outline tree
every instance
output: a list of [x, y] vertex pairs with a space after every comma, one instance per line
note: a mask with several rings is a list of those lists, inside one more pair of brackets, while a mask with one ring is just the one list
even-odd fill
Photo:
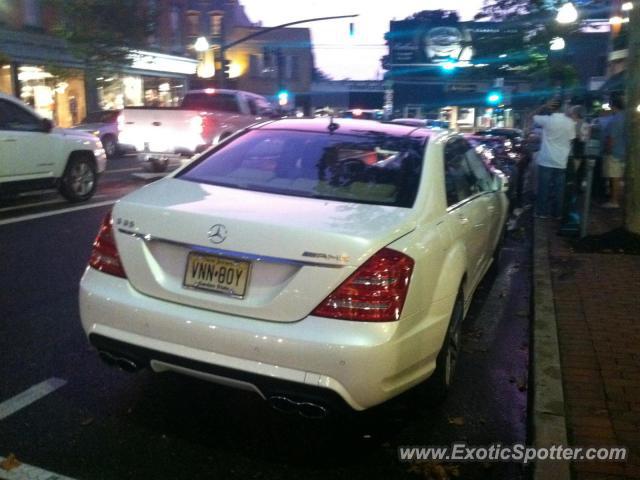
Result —
[[[534, 81], [536, 87], [542, 91], [557, 87], [563, 90], [575, 86], [578, 80], [576, 69], [565, 62], [563, 52], [551, 54], [549, 47], [551, 40], [555, 37], [564, 37], [577, 29], [579, 24], [563, 25], [555, 21], [557, 10], [567, 0], [485, 0], [484, 6], [474, 19], [481, 21], [495, 21], [502, 22], [501, 35], [486, 38], [478, 43], [478, 53], [490, 58], [498, 54], [509, 53], [507, 62], [510, 71], [525, 74]], [[580, 5], [580, 17], [584, 19], [592, 16], [598, 18], [602, 17], [602, 5], [606, 4], [608, 0], [581, 0]]]
[[141, 2], [134, 0], [44, 0], [57, 14], [58, 21], [51, 30], [53, 34], [66, 40], [75, 56], [94, 68], [107, 68], [131, 64], [130, 52], [134, 49], [139, 49], [145, 46], [149, 38], [155, 31], [158, 12], [154, 9], [147, 6], [147, 2]]
[[627, 66], [627, 98], [626, 102], [627, 128], [627, 170], [625, 180], [626, 203], [625, 220], [625, 227], [630, 232], [640, 236], [640, 110], [640, 53], [640, 3], [636, 1], [635, 6], [631, 12], [629, 26], [629, 36]]

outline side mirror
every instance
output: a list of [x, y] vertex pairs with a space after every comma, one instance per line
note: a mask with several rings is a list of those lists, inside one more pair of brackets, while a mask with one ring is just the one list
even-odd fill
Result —
[[499, 170], [495, 169], [493, 175], [494, 173], [494, 191], [507, 192], [509, 188], [509, 184], [508, 177], [503, 173]]
[[50, 119], [44, 118], [41, 122], [41, 127], [43, 132], [46, 133], [50, 133], [51, 131], [54, 127], [53, 123]]

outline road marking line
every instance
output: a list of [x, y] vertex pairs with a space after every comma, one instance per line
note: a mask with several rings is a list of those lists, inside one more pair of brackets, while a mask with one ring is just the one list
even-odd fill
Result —
[[[6, 207], [0, 208], [0, 212], [6, 212], [10, 211], [36, 207], [41, 206], [56, 204], [56, 203], [63, 204], [69, 204], [66, 200], [59, 198], [50, 200], [11, 206], [12, 207]], [[103, 194], [97, 194], [92, 197], [92, 199], [97, 199], [107, 197]]]
[[[0, 478], [4, 480], [73, 480], [73, 478], [51, 472], [34, 466], [22, 463], [18, 466], [10, 470], [5, 470], [0, 468]], [[0, 462], [2, 462], [5, 458], [0, 455]]]
[[0, 404], [0, 421], [21, 409], [33, 403], [68, 383], [64, 379], [53, 377], [38, 384], [33, 386], [28, 389], [1, 403]]
[[95, 208], [113, 204], [118, 200], [109, 200], [106, 201], [95, 203], [74, 207], [46, 212], [27, 215], [19, 217], [2, 220], [0, 220], [0, 226], [47, 217], [77, 211]]
[[127, 168], [110, 170], [106, 170], [103, 172], [103, 176], [104, 174], [119, 173], [131, 172], [138, 171], [142, 171], [143, 169], [139, 167], [134, 167], [136, 168]]

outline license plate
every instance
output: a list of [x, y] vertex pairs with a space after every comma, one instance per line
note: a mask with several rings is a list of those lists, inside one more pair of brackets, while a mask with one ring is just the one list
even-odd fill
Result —
[[188, 256], [187, 265], [183, 284], [186, 287], [221, 293], [240, 298], [244, 297], [246, 289], [248, 277], [250, 272], [250, 262], [237, 260], [219, 256], [191, 252]]

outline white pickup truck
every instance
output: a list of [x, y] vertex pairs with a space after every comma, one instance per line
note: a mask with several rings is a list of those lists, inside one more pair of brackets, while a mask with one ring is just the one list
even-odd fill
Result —
[[211, 145], [215, 145], [232, 134], [254, 123], [271, 118], [274, 111], [272, 105], [263, 97], [250, 92], [210, 88], [206, 89], [189, 91], [183, 99], [180, 107], [127, 107], [121, 115], [119, 140], [120, 144], [129, 145], [135, 149], [147, 169], [155, 171], [165, 171], [171, 159], [192, 155]]
[[77, 130], [56, 128], [50, 120], [40, 116], [30, 107], [15, 97], [0, 93], [0, 197], [14, 195], [20, 192], [56, 188], [68, 201], [77, 202], [89, 200], [93, 195], [97, 187], [99, 174], [106, 169], [106, 155], [100, 140], [94, 135]]

